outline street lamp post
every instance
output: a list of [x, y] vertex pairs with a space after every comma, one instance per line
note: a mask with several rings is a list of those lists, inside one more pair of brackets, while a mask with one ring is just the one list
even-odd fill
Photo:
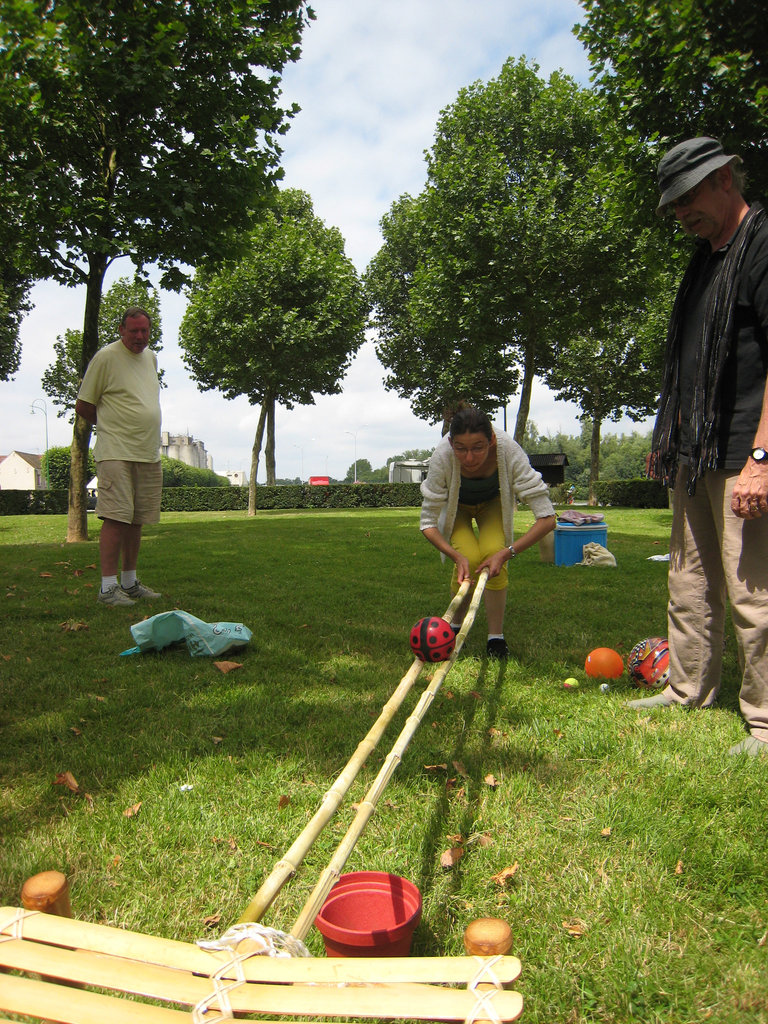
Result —
[[48, 436], [48, 428], [47, 407], [46, 402], [42, 399], [36, 399], [31, 404], [31, 414], [33, 415], [37, 412], [43, 412], [45, 420], [45, 474], [46, 488], [50, 490], [50, 476], [47, 455], [49, 447]]
[[356, 449], [357, 431], [348, 431], [347, 429], [346, 433], [353, 437], [354, 441], [354, 483], [357, 484], [357, 447]]

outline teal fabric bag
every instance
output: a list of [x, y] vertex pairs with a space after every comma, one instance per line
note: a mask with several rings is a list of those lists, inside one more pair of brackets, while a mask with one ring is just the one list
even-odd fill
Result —
[[252, 638], [252, 632], [241, 623], [225, 622], [208, 623], [184, 611], [176, 610], [157, 614], [130, 627], [136, 646], [121, 652], [121, 656], [157, 650], [176, 644], [185, 643], [191, 656], [218, 656], [228, 651], [246, 646]]

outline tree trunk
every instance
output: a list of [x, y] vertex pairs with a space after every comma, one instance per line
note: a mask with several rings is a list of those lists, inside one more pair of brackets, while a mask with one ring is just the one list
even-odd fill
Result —
[[518, 410], [515, 427], [514, 438], [519, 444], [523, 443], [529, 415], [533, 381], [535, 374], [534, 346], [531, 342], [525, 346], [523, 375]]
[[262, 403], [261, 409], [252, 451], [249, 487], [248, 516], [254, 516], [256, 511], [256, 492], [258, 469], [266, 416], [266, 403]]
[[593, 418], [592, 423], [590, 451], [590, 469], [588, 501], [590, 506], [594, 506], [597, 504], [595, 490], [595, 486], [599, 478], [599, 465], [601, 422], [599, 419]]
[[[88, 454], [92, 427], [76, 415], [70, 457], [70, 477], [68, 505], [67, 543], [88, 541], [87, 502], [86, 494]], [[103, 256], [89, 263], [83, 331], [82, 357], [79, 369], [81, 381], [89, 362], [99, 348], [98, 320], [107, 261]]]
[[275, 400], [272, 396], [268, 396], [267, 407], [267, 438], [265, 450], [265, 458], [267, 477], [267, 484], [274, 486], [276, 479], [275, 448]]

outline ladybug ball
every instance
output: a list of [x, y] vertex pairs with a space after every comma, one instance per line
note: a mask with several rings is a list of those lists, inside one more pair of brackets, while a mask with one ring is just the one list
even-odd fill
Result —
[[416, 657], [425, 662], [440, 662], [445, 661], [450, 657], [455, 645], [455, 635], [449, 623], [444, 618], [432, 616], [420, 619], [412, 628], [410, 634], [410, 646]]

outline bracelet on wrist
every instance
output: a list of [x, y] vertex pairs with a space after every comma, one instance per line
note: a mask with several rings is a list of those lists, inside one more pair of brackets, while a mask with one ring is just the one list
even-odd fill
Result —
[[511, 554], [511, 557], [515, 557], [516, 555], [513, 545], [510, 545], [509, 548], [508, 548]]

